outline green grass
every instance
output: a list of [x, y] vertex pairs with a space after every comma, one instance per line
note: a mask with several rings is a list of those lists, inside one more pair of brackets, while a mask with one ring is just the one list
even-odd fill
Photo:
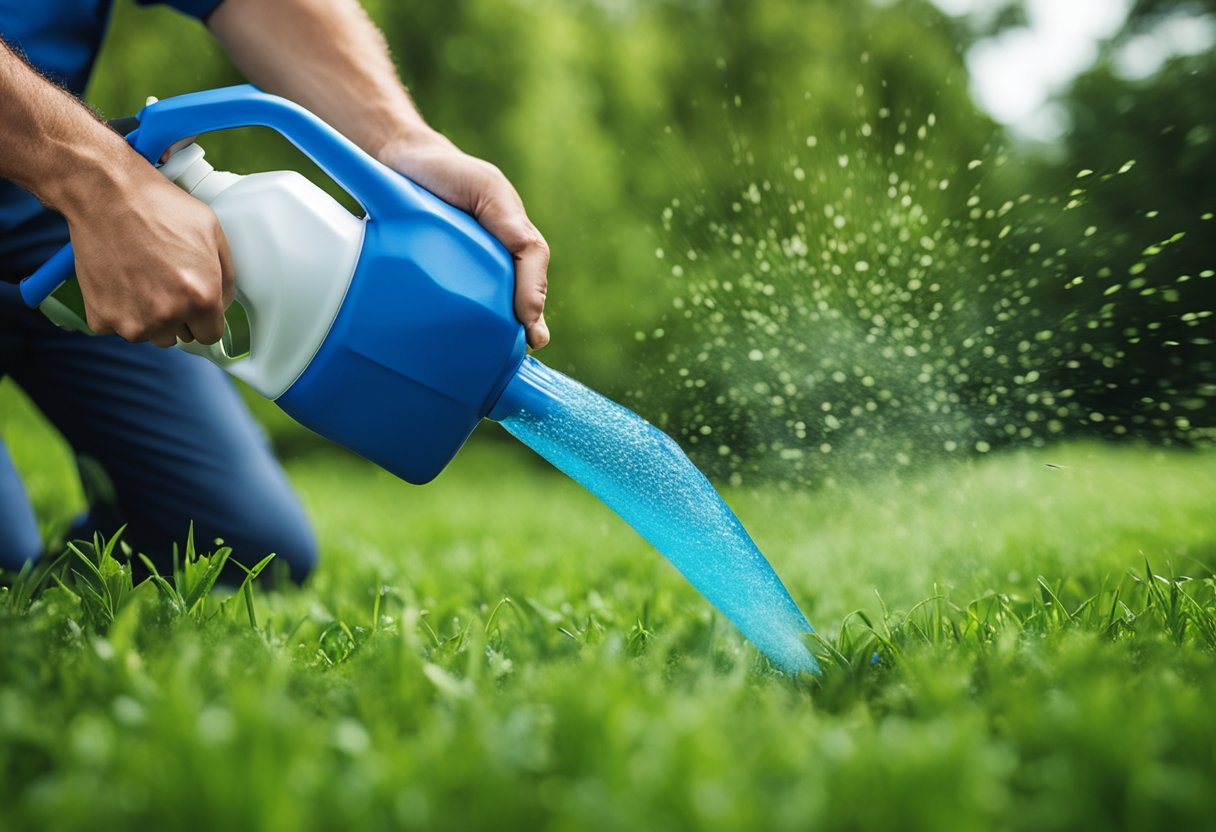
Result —
[[[316, 522], [326, 558], [314, 582], [302, 590], [199, 593], [207, 568], [131, 588], [115, 566], [86, 547], [63, 562], [59, 581], [28, 606], [20, 596], [27, 580], [0, 595], [0, 829], [92, 829], [145, 824], [156, 829], [932, 829], [1216, 828], [1216, 585], [1216, 454], [1086, 444], [1002, 455], [807, 493], [755, 488], [725, 493], [823, 635], [828, 662], [822, 681], [780, 677], [641, 540], [579, 487], [535, 464], [522, 447], [476, 441], [435, 484], [417, 490], [346, 455], [314, 450], [289, 461], [289, 470]], [[0, 428], [50, 533], [81, 506], [63, 446], [7, 391], [0, 393]], [[102, 605], [85, 588], [99, 586], [84, 557], [116, 588]]]

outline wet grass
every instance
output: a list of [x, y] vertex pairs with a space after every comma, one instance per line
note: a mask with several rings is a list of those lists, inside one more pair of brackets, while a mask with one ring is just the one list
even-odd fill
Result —
[[[810, 491], [752, 488], [726, 494], [821, 632], [822, 680], [778, 675], [640, 539], [578, 487], [534, 465], [522, 447], [476, 442], [432, 487], [414, 489], [345, 455], [317, 452], [291, 460], [288, 467], [318, 526], [326, 561], [308, 588], [281, 591], [208, 589], [218, 555], [187, 558], [175, 573], [135, 585], [103, 541], [76, 546], [50, 575], [6, 576], [0, 602], [0, 829], [156, 828], [936, 829], [1212, 828], [1215, 824], [1216, 688], [1215, 454], [1093, 444], [1008, 453]], [[0, 428], [50, 529], [70, 517], [78, 502], [64, 449], [8, 395]]]

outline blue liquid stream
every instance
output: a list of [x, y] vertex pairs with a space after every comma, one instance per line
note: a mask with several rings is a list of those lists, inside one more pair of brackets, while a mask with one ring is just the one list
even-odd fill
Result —
[[818, 666], [803, 638], [813, 629], [733, 512], [673, 440], [639, 416], [528, 356], [489, 416], [548, 461], [589, 490], [641, 534], [778, 667], [785, 671], [818, 673]]

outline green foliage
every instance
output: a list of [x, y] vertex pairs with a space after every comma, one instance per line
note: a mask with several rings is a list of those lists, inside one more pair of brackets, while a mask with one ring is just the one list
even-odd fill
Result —
[[[168, 578], [163, 577], [149, 558], [142, 553], [134, 553], [121, 540], [122, 528], [108, 538], [97, 532], [91, 541], [75, 540], [67, 542], [65, 552], [59, 557], [47, 557], [36, 565], [27, 564], [5, 589], [4, 606], [9, 614], [26, 615], [46, 588], [53, 585], [74, 601], [80, 612], [79, 625], [105, 634], [132, 603], [156, 590], [166, 606], [170, 618], [189, 618], [199, 625], [216, 617], [229, 617], [233, 598], [239, 597], [250, 626], [256, 628], [257, 620], [253, 597], [253, 583], [274, 558], [272, 553], [250, 568], [236, 564], [246, 575], [233, 596], [217, 601], [212, 593], [232, 553], [231, 547], [221, 547], [212, 553], [196, 552], [192, 527], [184, 544], [184, 555], [180, 557], [175, 544], [172, 572]], [[136, 581], [132, 565], [136, 557], [148, 572], [146, 577]]]
[[[0, 594], [0, 768], [5, 826], [68, 829], [154, 824], [161, 827], [664, 829], [941, 829], [1204, 828], [1211, 816], [1212, 743], [1216, 730], [1207, 692], [1216, 680], [1216, 542], [1209, 504], [1216, 473], [1211, 455], [1083, 445], [947, 465], [810, 494], [758, 488], [726, 494], [821, 632], [822, 680], [780, 677], [651, 550], [598, 503], [564, 478], [540, 475], [507, 447], [482, 443], [469, 448], [435, 484], [416, 490], [344, 454], [311, 454], [291, 461], [289, 471], [316, 520], [325, 560], [310, 587], [258, 595], [256, 627], [247, 620], [240, 594], [211, 591], [192, 615], [182, 600], [208, 582], [209, 560], [159, 583], [124, 584], [113, 622], [90, 612], [70, 573], [34, 592], [26, 575]], [[3, 429], [16, 449], [41, 440], [35, 425], [9, 408]], [[40, 506], [55, 483], [36, 474], [59, 465], [52, 456], [25, 466]], [[84, 563], [60, 563], [92, 580]]]
[[[152, 560], [142, 553], [138, 555], [149, 574], [149, 580], [157, 587], [175, 615], [192, 617], [200, 622], [209, 616], [206, 602], [225, 568], [230, 562], [245, 572], [245, 576], [236, 594], [242, 599], [250, 626], [257, 627], [257, 620], [252, 593], [252, 583], [274, 558], [275, 554], [269, 554], [250, 569], [234, 561], [230, 561], [232, 549], [224, 545], [210, 555], [198, 553], [195, 548], [193, 529], [191, 525], [184, 547], [184, 557], [180, 557], [175, 544], [171, 581], [161, 576]], [[223, 611], [226, 601], [211, 615]]]
[[68, 567], [69, 583], [52, 572], [52, 577], [60, 587], [77, 598], [81, 606], [84, 624], [103, 631], [113, 625], [119, 614], [131, 599], [134, 587], [129, 559], [114, 557], [121, 534], [121, 530], [108, 540], [96, 533], [91, 544], [83, 541], [68, 542], [70, 563]]
[[962, 606], [951, 601], [948, 594], [937, 594], [896, 615], [884, 608], [877, 624], [861, 609], [846, 616], [834, 641], [815, 635], [810, 638], [825, 669], [824, 687], [839, 688], [845, 678], [855, 684], [874, 672], [874, 665], [898, 666], [919, 649], [989, 651], [1016, 639], [1051, 637], [1065, 631], [1087, 632], [1115, 642], [1134, 637], [1167, 639], [1178, 646], [1189, 645], [1216, 652], [1216, 578], [1162, 577], [1146, 562], [1141, 573], [1128, 569], [1118, 581], [1103, 580], [1096, 588], [1077, 578], [1052, 581], [1039, 575], [1030, 592], [999, 593], [992, 590]]

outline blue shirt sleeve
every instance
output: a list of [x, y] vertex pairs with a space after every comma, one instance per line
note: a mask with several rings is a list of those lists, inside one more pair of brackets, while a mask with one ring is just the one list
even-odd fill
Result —
[[200, 19], [204, 18], [217, 8], [223, 0], [135, 0], [141, 5], [166, 4], [184, 13]]

